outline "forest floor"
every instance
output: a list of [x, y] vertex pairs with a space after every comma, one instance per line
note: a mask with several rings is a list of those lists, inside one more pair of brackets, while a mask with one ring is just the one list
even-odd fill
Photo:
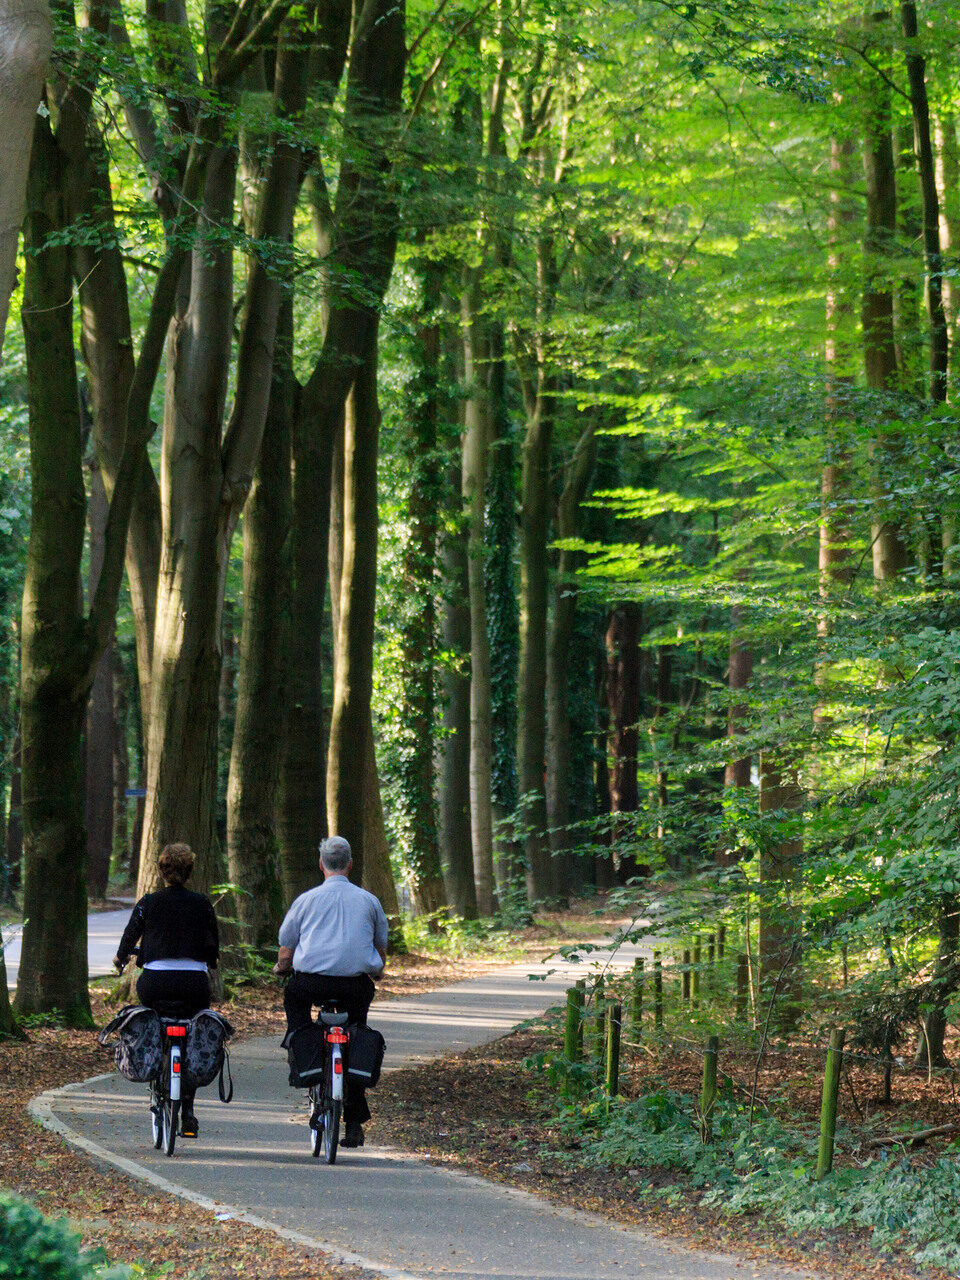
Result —
[[[488, 1045], [434, 1062], [428, 1074], [404, 1067], [386, 1076], [377, 1091], [376, 1139], [533, 1193], [553, 1202], [590, 1211], [703, 1248], [729, 1251], [755, 1259], [811, 1267], [823, 1276], [855, 1280], [882, 1277], [886, 1280], [946, 1277], [938, 1268], [920, 1268], [905, 1256], [881, 1256], [869, 1243], [866, 1233], [855, 1230], [788, 1232], [775, 1222], [764, 1222], [756, 1215], [728, 1216], [699, 1204], [701, 1191], [684, 1184], [684, 1175], [667, 1169], [598, 1167], [578, 1157], [581, 1144], [558, 1124], [555, 1083], [524, 1064], [524, 1060], [557, 1050], [557, 1032], [520, 1030]], [[775, 1113], [779, 1106], [797, 1124], [819, 1122], [822, 1057], [775, 1053], [766, 1055], [758, 1077], [758, 1098]], [[621, 1092], [628, 1098], [665, 1085], [692, 1098], [700, 1093], [702, 1056], [672, 1047], [668, 1051], [646, 1050], [621, 1069]], [[917, 1130], [957, 1119], [958, 1107], [953, 1083], [921, 1074], [897, 1078], [891, 1127]], [[877, 1074], [853, 1068], [846, 1073], [839, 1118], [853, 1125], [873, 1104]], [[754, 1064], [743, 1060], [739, 1067], [721, 1064], [749, 1096]], [[670, 1186], [680, 1194], [668, 1203], [645, 1194], [647, 1186]], [[932, 1143], [915, 1158], [931, 1161], [935, 1153]]]

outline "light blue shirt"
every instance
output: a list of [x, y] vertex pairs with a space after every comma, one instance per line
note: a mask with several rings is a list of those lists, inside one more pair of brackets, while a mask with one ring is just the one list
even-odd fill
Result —
[[384, 966], [377, 949], [387, 949], [388, 923], [380, 902], [374, 895], [353, 884], [345, 876], [337, 875], [327, 879], [320, 885], [300, 895], [291, 906], [280, 928], [279, 946], [294, 949], [293, 966], [295, 971], [337, 976], [378, 975]]

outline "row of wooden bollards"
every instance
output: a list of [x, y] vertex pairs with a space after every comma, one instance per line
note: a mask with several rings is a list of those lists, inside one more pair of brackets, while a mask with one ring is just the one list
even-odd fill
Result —
[[[622, 1003], [604, 1000], [602, 975], [593, 988], [594, 1008], [592, 1019], [585, 1016], [585, 981], [581, 980], [567, 991], [563, 1053], [568, 1065], [581, 1064], [584, 1059], [584, 1028], [586, 1022], [591, 1038], [591, 1056], [603, 1065], [603, 1088], [609, 1100], [619, 1094], [622, 1016]], [[845, 1036], [844, 1030], [835, 1028], [831, 1033], [826, 1059], [822, 1095], [820, 1133], [816, 1174], [818, 1180], [826, 1177], [832, 1169], [834, 1150], [838, 1100]], [[703, 1071], [700, 1104], [700, 1133], [703, 1143], [711, 1142], [713, 1135], [713, 1115], [718, 1094], [719, 1036], [712, 1035], [707, 1038], [703, 1053]], [[633, 969], [630, 999], [631, 1020], [636, 1035], [641, 1033], [643, 1002], [643, 960], [638, 958]], [[654, 982], [657, 1028], [662, 1027], [662, 987], [659, 954], [654, 952]], [[569, 1073], [563, 1085], [564, 1096], [571, 1097], [577, 1092], [577, 1084]]]

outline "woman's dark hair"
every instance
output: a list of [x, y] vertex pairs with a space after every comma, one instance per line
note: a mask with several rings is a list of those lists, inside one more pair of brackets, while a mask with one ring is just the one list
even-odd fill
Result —
[[158, 858], [158, 866], [162, 877], [166, 885], [170, 887], [182, 887], [189, 877], [194, 866], [195, 856], [191, 848], [186, 843], [175, 843], [165, 846]]

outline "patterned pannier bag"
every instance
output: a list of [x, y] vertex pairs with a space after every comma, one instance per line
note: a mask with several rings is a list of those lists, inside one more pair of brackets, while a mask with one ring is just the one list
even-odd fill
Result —
[[234, 1028], [221, 1014], [207, 1008], [197, 1013], [189, 1023], [184, 1050], [184, 1067], [187, 1084], [196, 1088], [208, 1085], [220, 1074], [220, 1096], [222, 1101], [229, 1101], [232, 1096], [232, 1081], [227, 1095], [224, 1088], [223, 1073], [225, 1067], [229, 1078], [229, 1064], [226, 1043], [234, 1034]]
[[[151, 1082], [159, 1076], [162, 1062], [162, 1040], [160, 1019], [155, 1010], [141, 1006], [126, 1006], [99, 1032], [98, 1041], [104, 1048], [113, 1050], [115, 1063], [121, 1074], [127, 1079], [134, 1082]], [[118, 1037], [115, 1041], [108, 1040], [113, 1033]]]

